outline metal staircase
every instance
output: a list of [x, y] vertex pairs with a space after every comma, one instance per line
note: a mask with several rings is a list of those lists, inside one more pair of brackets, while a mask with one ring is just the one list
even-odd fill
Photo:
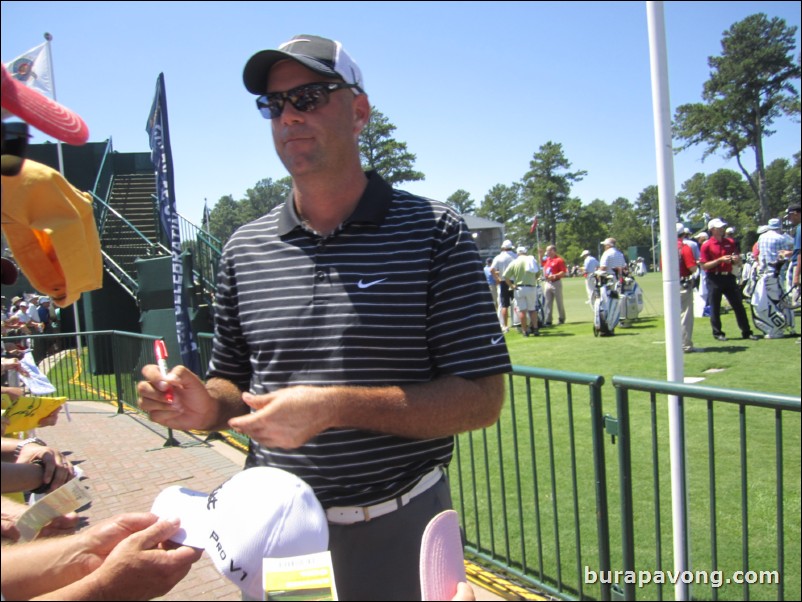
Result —
[[158, 243], [159, 231], [155, 207], [152, 197], [155, 186], [155, 175], [151, 173], [115, 174], [107, 205], [110, 210], [107, 215], [102, 232], [101, 243], [104, 254], [111, 260], [111, 270], [113, 275], [120, 276], [121, 271], [129, 277], [122, 276], [121, 283], [136, 297], [136, 290], [131, 290], [130, 282], [136, 280], [135, 262], [138, 258], [169, 254], [168, 250]]
[[[134, 173], [132, 174], [117, 174], [114, 179], [108, 201], [109, 206], [124, 216], [133, 227], [150, 240], [158, 240], [159, 236], [156, 209], [153, 202], [153, 195], [156, 184], [155, 173]], [[120, 235], [133, 244], [137, 244], [122, 222], [118, 222], [114, 225], [106, 224], [107, 233], [111, 236]], [[120, 246], [126, 243], [119, 241]]]
[[[105, 270], [138, 302], [139, 287], [135, 263], [137, 259], [158, 257], [171, 254], [170, 249], [160, 242], [163, 238], [156, 203], [156, 177], [152, 170], [144, 171], [140, 168], [132, 169], [130, 161], [115, 161], [116, 157], [109, 144], [97, 177], [94, 192], [96, 221], [100, 235]], [[221, 253], [221, 243], [210, 234], [178, 215], [182, 252], [191, 255], [191, 294], [195, 305], [211, 307], [217, 263]]]
[[[145, 328], [146, 315], [152, 310], [158, 311], [167, 307], [154, 307], [154, 297], [149, 293], [165, 279], [172, 290], [172, 277], [169, 270], [163, 277], [163, 265], [170, 264], [171, 250], [162, 230], [157, 210], [155, 176], [150, 152], [123, 153], [114, 151], [110, 138], [103, 142], [91, 142], [79, 147], [65, 145], [59, 154], [55, 145], [49, 143], [28, 145], [28, 158], [61, 171], [73, 186], [92, 195], [94, 217], [100, 239], [104, 276], [102, 288], [85, 294], [79, 307], [87, 330], [123, 330], [135, 332]], [[177, 215], [181, 257], [184, 268], [185, 305], [195, 333], [209, 331], [212, 317], [215, 276], [222, 246], [212, 235]], [[159, 330], [156, 334], [167, 336], [168, 332]], [[158, 302], [163, 306], [165, 298], [161, 295]], [[152, 262], [136, 262], [145, 259], [157, 259]], [[160, 256], [167, 261], [157, 261]]]

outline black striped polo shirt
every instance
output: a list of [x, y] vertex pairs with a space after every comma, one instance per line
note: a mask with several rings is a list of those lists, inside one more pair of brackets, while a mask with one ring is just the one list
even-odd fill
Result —
[[[511, 371], [509, 358], [475, 244], [463, 220], [446, 205], [393, 189], [375, 173], [368, 173], [368, 185], [354, 213], [332, 235], [323, 237], [305, 228], [298, 218], [291, 200], [236, 231], [224, 248], [218, 276], [214, 341], [209, 376], [230, 379], [242, 389], [261, 394], [296, 385], [384, 386], [426, 382], [445, 374], [472, 379]], [[287, 470], [308, 482], [324, 506], [367, 505], [390, 499], [411, 487], [415, 480], [436, 466], [450, 462], [454, 437], [419, 440], [351, 429], [329, 429], [296, 450], [265, 448], [252, 440], [246, 466], [267, 465]]]

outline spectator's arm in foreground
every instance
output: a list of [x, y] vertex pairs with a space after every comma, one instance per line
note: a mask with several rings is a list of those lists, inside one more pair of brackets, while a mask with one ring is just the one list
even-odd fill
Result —
[[75, 474], [74, 467], [61, 452], [55, 449], [32, 441], [20, 448], [18, 456], [16, 450], [20, 443], [18, 439], [3, 437], [1, 447], [3, 461], [7, 461], [24, 464], [40, 461], [44, 467], [43, 481], [51, 484], [49, 491], [52, 491], [74, 478]]
[[44, 469], [43, 465], [36, 463], [17, 464], [3, 461], [0, 465], [0, 493], [9, 493], [30, 491], [35, 490], [43, 485], [43, 475]]
[[[0, 535], [4, 540], [17, 541], [20, 535], [17, 524], [21, 516], [29, 507], [25, 504], [14, 501], [3, 496], [0, 500]], [[71, 512], [54, 519], [40, 531], [38, 538], [43, 538], [74, 533], [79, 521], [78, 514]], [[6, 549], [4, 547], [4, 559]]]
[[3, 357], [2, 360], [2, 372], [11, 371], [16, 371], [24, 376], [28, 376], [28, 372], [25, 368], [21, 363], [18, 358], [7, 358]]
[[146, 600], [166, 594], [187, 574], [192, 564], [200, 558], [201, 551], [184, 546], [169, 550], [162, 544], [178, 530], [178, 521], [158, 520], [156, 516], [148, 513], [120, 515], [73, 536], [39, 541], [4, 548], [2, 567], [2, 592], [7, 599], [76, 600]]

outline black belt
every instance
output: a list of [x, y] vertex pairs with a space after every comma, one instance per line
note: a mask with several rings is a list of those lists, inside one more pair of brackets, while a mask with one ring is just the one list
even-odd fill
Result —
[[726, 271], [728, 272], [716, 271], [709, 271], [708, 270], [707, 275], [733, 275], [732, 272]]

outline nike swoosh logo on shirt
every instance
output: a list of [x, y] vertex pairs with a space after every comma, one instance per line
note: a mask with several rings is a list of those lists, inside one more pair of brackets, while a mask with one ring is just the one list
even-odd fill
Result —
[[366, 289], [383, 282], [387, 280], [387, 278], [383, 278], [383, 279], [373, 281], [365, 283], [361, 278], [357, 285], [361, 289]]
[[504, 336], [502, 335], [496, 338], [491, 338], [491, 344], [494, 345], [495, 345], [504, 340]]

